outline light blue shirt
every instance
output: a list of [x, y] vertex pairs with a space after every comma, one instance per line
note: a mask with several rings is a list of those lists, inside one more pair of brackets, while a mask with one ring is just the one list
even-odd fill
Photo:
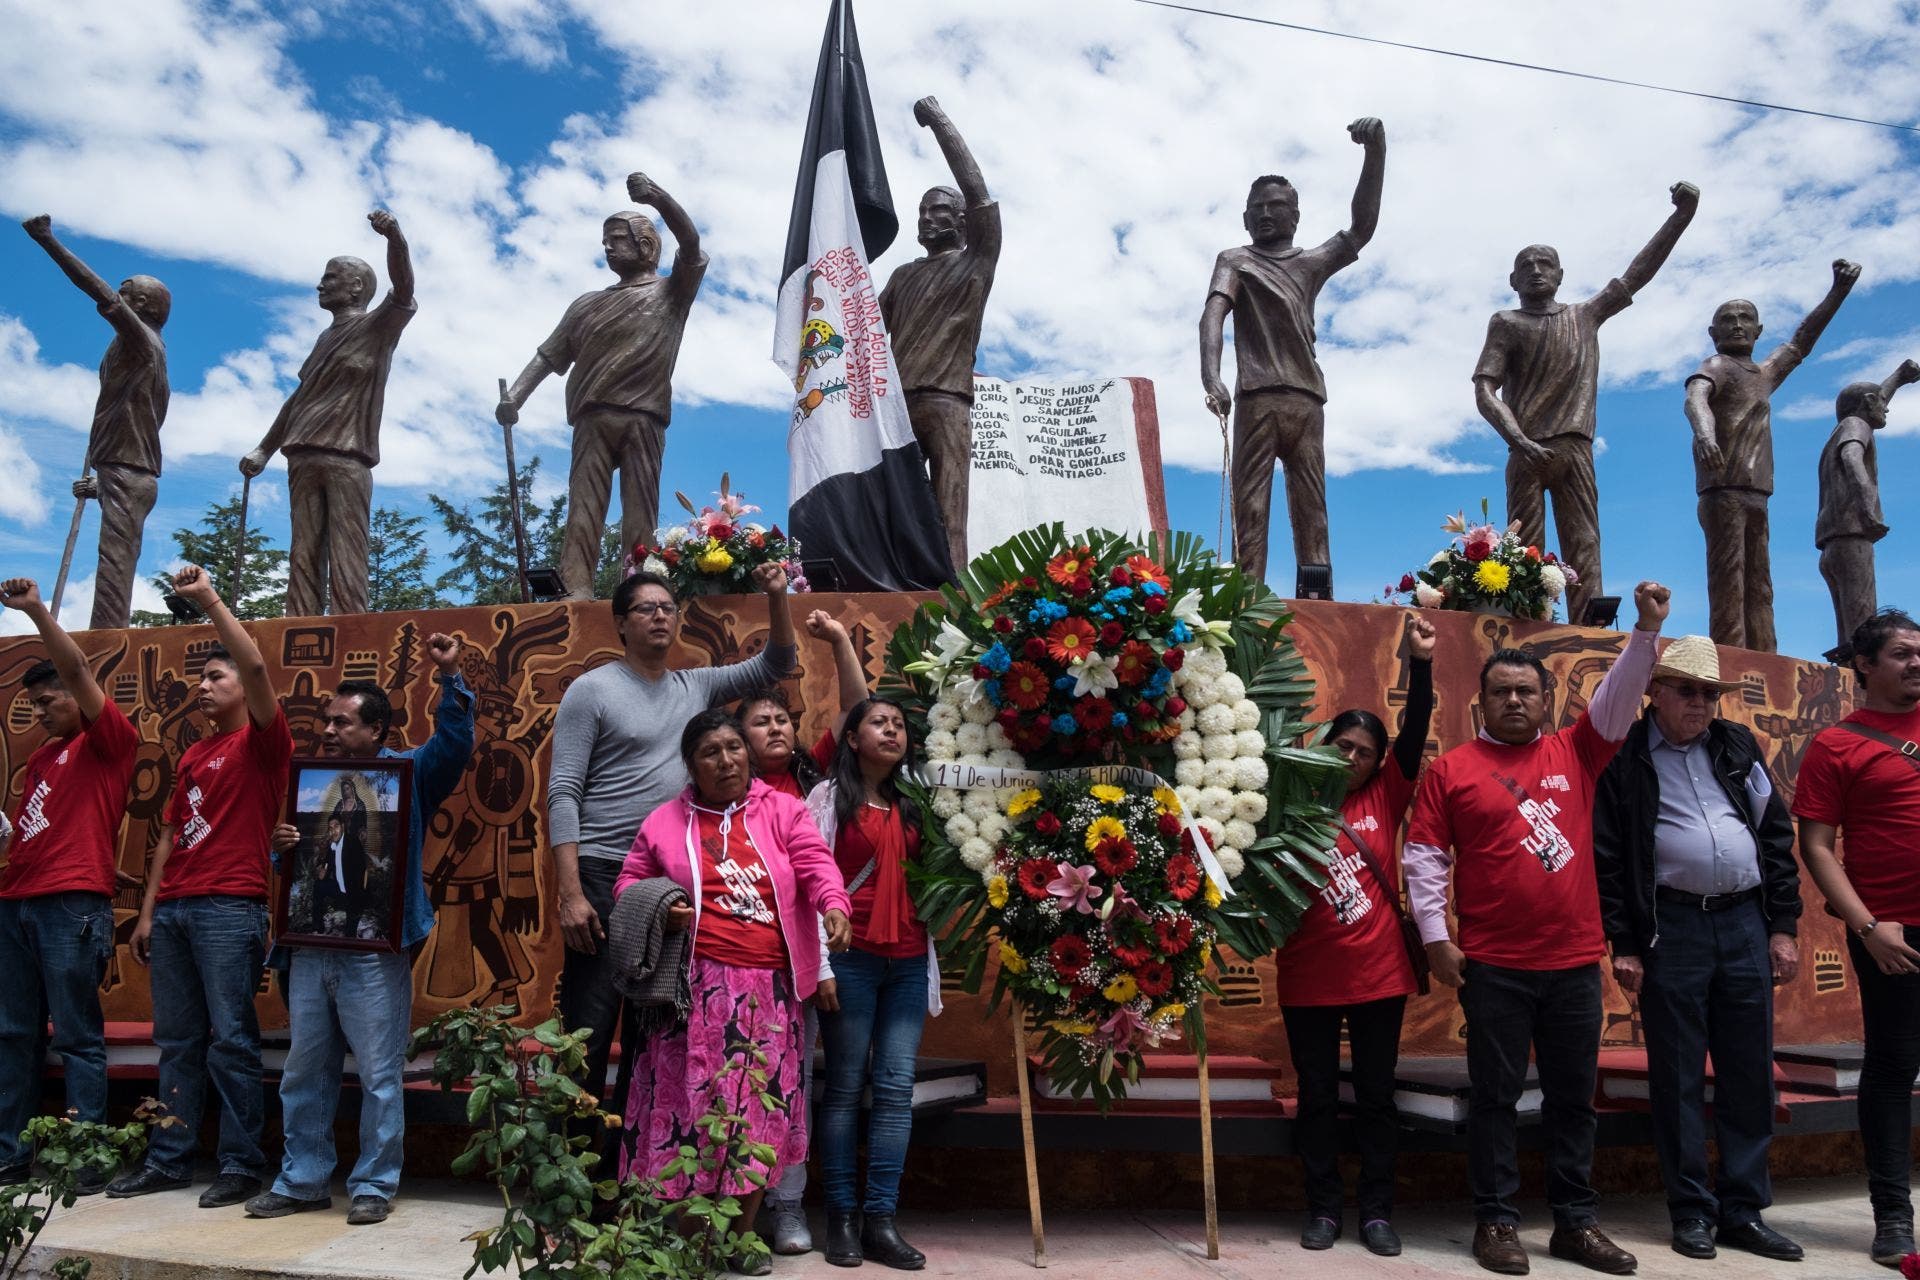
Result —
[[1659, 800], [1654, 837], [1656, 884], [1703, 896], [1742, 892], [1761, 884], [1757, 844], [1745, 818], [1716, 776], [1705, 732], [1684, 747], [1667, 742], [1655, 721], [1648, 717], [1649, 752], [1658, 778]]

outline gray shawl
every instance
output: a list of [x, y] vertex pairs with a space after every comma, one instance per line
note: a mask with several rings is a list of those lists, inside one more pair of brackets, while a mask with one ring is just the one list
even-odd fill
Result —
[[664, 876], [637, 881], [619, 897], [609, 918], [608, 935], [613, 986], [630, 1004], [634, 1037], [649, 1037], [685, 1022], [691, 1003], [688, 972], [690, 959], [689, 932], [668, 933], [665, 929], [667, 908], [688, 903], [685, 891], [672, 879]]

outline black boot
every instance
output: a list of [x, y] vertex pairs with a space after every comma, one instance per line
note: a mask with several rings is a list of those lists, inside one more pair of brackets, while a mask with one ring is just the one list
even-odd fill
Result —
[[864, 1257], [895, 1269], [918, 1270], [923, 1268], [926, 1260], [924, 1255], [906, 1242], [898, 1233], [892, 1216], [879, 1216], [867, 1215], [860, 1233], [860, 1248]]
[[846, 1267], [860, 1266], [863, 1261], [860, 1231], [855, 1213], [829, 1212], [827, 1216], [827, 1236], [825, 1250], [826, 1259], [830, 1264]]

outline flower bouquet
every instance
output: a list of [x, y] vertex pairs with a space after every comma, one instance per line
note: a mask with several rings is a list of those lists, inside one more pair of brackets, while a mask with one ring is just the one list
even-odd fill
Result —
[[799, 543], [775, 526], [771, 528], [742, 518], [761, 510], [745, 501], [745, 492], [729, 492], [729, 475], [723, 473], [718, 493], [719, 505], [698, 508], [681, 492], [674, 495], [692, 518], [685, 523], [659, 529], [654, 545], [639, 541], [629, 552], [622, 571], [628, 575], [643, 569], [666, 577], [679, 597], [753, 592], [752, 571], [765, 563], [782, 563], [789, 578], [789, 590], [801, 592], [810, 590], [801, 568]]
[[1445, 518], [1441, 529], [1455, 536], [1422, 569], [1403, 575], [1398, 585], [1386, 588], [1385, 596], [1390, 603], [1410, 603], [1421, 607], [1483, 612], [1504, 612], [1523, 619], [1551, 620], [1556, 603], [1579, 578], [1574, 567], [1559, 560], [1554, 553], [1521, 542], [1517, 520], [1501, 533], [1488, 520], [1488, 502], [1482, 498], [1482, 524], [1469, 525], [1463, 512]]
[[930, 821], [912, 881], [918, 907], [967, 990], [978, 990], [990, 957], [999, 959], [994, 998], [1010, 993], [1035, 1016], [1050, 1079], [1107, 1104], [1136, 1076], [1141, 1052], [1198, 1025], [1199, 996], [1212, 989], [1205, 970], [1216, 940], [1250, 957], [1284, 941], [1321, 882], [1342, 765], [1331, 752], [1295, 746], [1313, 689], [1284, 629], [1290, 615], [1277, 597], [1217, 560], [1193, 535], [1176, 534], [1151, 549], [1104, 530], [1068, 537], [1059, 525], [1027, 531], [976, 560], [892, 638], [885, 689], [922, 721]]

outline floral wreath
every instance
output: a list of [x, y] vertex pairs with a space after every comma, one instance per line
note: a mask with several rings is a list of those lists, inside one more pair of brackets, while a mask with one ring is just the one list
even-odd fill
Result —
[[800, 543], [779, 529], [743, 519], [762, 509], [745, 501], [745, 492], [730, 492], [728, 473], [723, 473], [718, 492], [719, 506], [696, 507], [681, 491], [673, 494], [692, 519], [657, 530], [653, 544], [643, 539], [631, 547], [622, 567], [624, 577], [643, 570], [661, 575], [671, 583], [677, 596], [752, 593], [752, 571], [766, 563], [780, 563], [786, 571], [791, 592], [810, 591], [800, 563]]
[[1289, 937], [1324, 877], [1344, 763], [1327, 749], [1298, 746], [1313, 688], [1284, 628], [1292, 615], [1270, 591], [1223, 564], [1194, 535], [1178, 533], [1147, 546], [1105, 530], [1069, 536], [1059, 524], [1027, 531], [978, 558], [892, 637], [884, 688], [922, 722], [924, 803], [932, 816], [911, 881], [920, 915], [939, 936], [943, 962], [974, 992], [995, 960], [994, 1005], [1009, 993], [1034, 1017], [1049, 1079], [1105, 1106], [1136, 1080], [1141, 1053], [1187, 1031], [1201, 1037], [1200, 998], [1216, 989], [1206, 972], [1217, 943], [1247, 957], [1271, 950]]

